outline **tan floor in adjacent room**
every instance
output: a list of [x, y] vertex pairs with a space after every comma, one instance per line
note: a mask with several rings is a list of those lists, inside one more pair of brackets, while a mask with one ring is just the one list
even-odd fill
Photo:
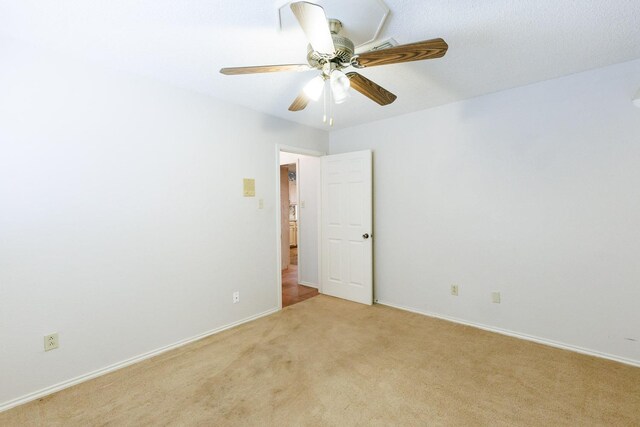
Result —
[[321, 295], [285, 309], [281, 312], [227, 331], [1, 414], [0, 425], [68, 425], [151, 425], [254, 426], [437, 425], [535, 425], [540, 426], [577, 425], [640, 426], [640, 369], [491, 333], [382, 306], [365, 306]]
[[298, 282], [298, 272], [297, 265], [291, 264], [286, 270], [282, 270], [282, 306], [286, 307], [297, 303], [316, 296], [319, 294], [318, 289], [300, 284]]

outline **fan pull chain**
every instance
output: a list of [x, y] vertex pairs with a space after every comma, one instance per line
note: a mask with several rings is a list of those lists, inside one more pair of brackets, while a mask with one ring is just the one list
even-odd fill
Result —
[[329, 126], [332, 127], [333, 125], [333, 99], [332, 92], [333, 91], [329, 90]]
[[325, 80], [325, 83], [323, 87], [323, 123], [326, 123], [327, 121], [327, 95], [326, 97], [327, 91], [327, 85]]

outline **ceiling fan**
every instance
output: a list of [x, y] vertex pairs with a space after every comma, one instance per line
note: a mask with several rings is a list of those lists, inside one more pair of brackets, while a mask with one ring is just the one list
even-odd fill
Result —
[[[302, 1], [292, 3], [290, 7], [309, 42], [307, 57], [308, 64], [291, 64], [222, 68], [220, 72], [226, 75], [248, 74], [287, 71], [299, 71], [318, 70], [322, 73], [310, 81], [289, 107], [289, 111], [302, 111], [311, 100], [317, 101], [324, 93], [325, 122], [326, 118], [327, 102], [331, 110], [331, 104], [344, 102], [349, 96], [348, 90], [351, 87], [380, 105], [388, 105], [395, 101], [397, 96], [357, 72], [349, 72], [345, 74], [342, 70], [349, 67], [358, 69], [375, 66], [438, 58], [444, 56], [448, 48], [447, 42], [440, 38], [371, 51], [355, 55], [353, 41], [339, 34], [343, 24], [337, 19], [327, 19], [323, 7], [309, 2]], [[331, 117], [328, 122], [332, 125], [333, 121]]]

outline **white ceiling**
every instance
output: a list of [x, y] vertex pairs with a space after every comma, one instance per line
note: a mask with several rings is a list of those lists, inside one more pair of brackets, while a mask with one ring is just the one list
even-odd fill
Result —
[[[87, 57], [113, 67], [148, 76], [303, 124], [323, 128], [321, 106], [315, 102], [302, 112], [288, 112], [287, 107], [314, 72], [232, 76], [223, 76], [217, 72], [222, 66], [234, 66], [305, 62], [306, 42], [300, 30], [279, 33], [277, 8], [287, 1], [206, 0], [0, 0], [0, 32], [37, 45]], [[449, 53], [442, 59], [364, 69], [361, 73], [399, 96], [394, 104], [382, 108], [356, 92], [347, 103], [335, 107], [335, 129], [393, 116], [590, 69], [640, 58], [640, 0], [384, 0], [391, 11], [378, 38], [394, 37], [401, 44], [438, 37], [444, 38], [449, 43]], [[345, 17], [359, 12], [353, 9], [354, 2], [342, 1], [343, 13], [327, 9], [328, 15], [343, 20], [346, 28], [349, 24]]]

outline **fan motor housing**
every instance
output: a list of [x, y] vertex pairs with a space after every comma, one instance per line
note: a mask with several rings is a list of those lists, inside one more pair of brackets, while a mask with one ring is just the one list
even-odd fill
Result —
[[335, 63], [349, 63], [354, 54], [354, 43], [348, 38], [338, 34], [342, 26], [341, 22], [330, 18], [329, 24], [335, 49], [335, 55], [331, 58], [327, 58], [326, 56], [314, 51], [310, 44], [308, 48], [307, 60], [310, 66], [316, 68], [320, 68], [324, 62], [328, 61]]

